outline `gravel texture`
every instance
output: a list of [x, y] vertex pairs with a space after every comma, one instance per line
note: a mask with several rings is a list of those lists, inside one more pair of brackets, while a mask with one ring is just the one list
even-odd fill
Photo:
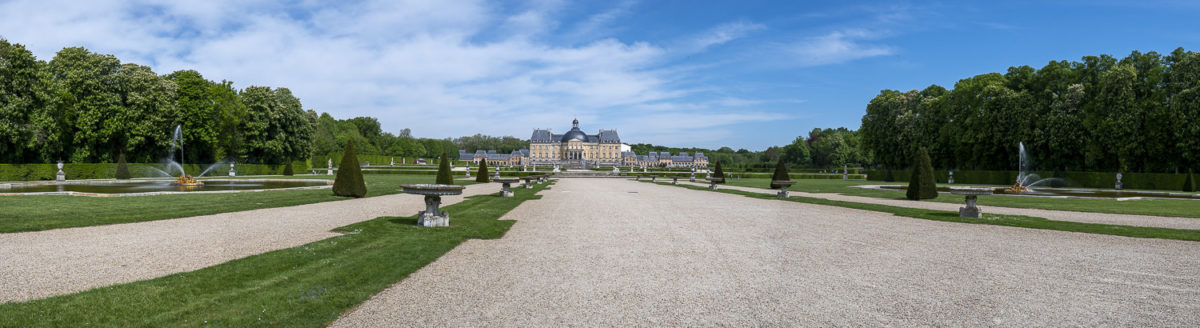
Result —
[[[1200, 230], [1200, 219], [1194, 218], [1118, 214], [1037, 209], [988, 206], [978, 206], [984, 214], [996, 214], [1019, 215], [1044, 218], [1049, 220], [1107, 224], [1196, 230]], [[965, 199], [964, 195], [940, 194], [938, 198], [947, 197], [964, 201], [960, 203], [946, 203], [930, 201], [915, 201], [899, 199], [888, 199], [859, 196], [852, 196], [829, 193], [813, 193], [790, 191], [791, 196], [797, 196], [863, 203], [870, 203], [901, 207], [930, 209], [957, 212], [959, 208], [965, 206]], [[768, 194], [774, 194], [778, 191], [770, 189], [724, 185], [719, 185], [718, 189], [729, 189]], [[679, 183], [707, 187], [708, 184], [684, 182]], [[980, 196], [984, 197], [1012, 197], [1010, 196]], [[1200, 201], [1197, 201], [1197, 209], [1200, 210]]]
[[[176, 273], [190, 271], [265, 252], [302, 245], [337, 235], [331, 229], [382, 216], [408, 216], [424, 209], [423, 195], [394, 194], [385, 196], [165, 220], [30, 232], [0, 234], [0, 299], [0, 303], [35, 299], [77, 292], [97, 287], [154, 278]], [[496, 184], [468, 185], [463, 195], [473, 195], [499, 192], [500, 186]], [[462, 201], [463, 196], [443, 196], [443, 205]], [[146, 201], [153, 201], [153, 196], [146, 196]]]
[[562, 179], [540, 200], [526, 202], [503, 217], [519, 221], [501, 240], [470, 240], [333, 322], [333, 327], [424, 326], [1106, 326], [1200, 326], [1200, 243], [932, 221], [836, 207], [767, 200], [614, 179]]

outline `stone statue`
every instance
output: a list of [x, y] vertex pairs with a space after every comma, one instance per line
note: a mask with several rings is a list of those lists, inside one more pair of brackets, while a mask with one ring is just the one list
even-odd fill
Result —
[[332, 160], [333, 159], [329, 158], [327, 160], [327, 175], [333, 175], [332, 164]]
[[57, 166], [58, 170], [56, 174], [56, 180], [59, 181], [65, 181], [66, 179], [64, 171], [63, 172], [64, 164], [61, 160], [57, 162]]
[[231, 161], [229, 165], [229, 169], [228, 176], [232, 177], [236, 175], [234, 162]]
[[1123, 177], [1122, 173], [1118, 172], [1116, 175], [1116, 180], [1115, 189], [1120, 190], [1124, 189], [1123, 188], [1122, 177]]
[[954, 184], [954, 178], [953, 171], [949, 171], [948, 183], [950, 184]]
[[845, 165], [844, 164], [843, 171], [842, 180], [846, 181], [847, 179], [848, 181], [848, 167]]

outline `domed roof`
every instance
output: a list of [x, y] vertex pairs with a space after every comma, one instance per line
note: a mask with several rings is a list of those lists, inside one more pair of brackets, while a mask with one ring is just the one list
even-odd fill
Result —
[[566, 133], [562, 137], [560, 141], [563, 142], [567, 142], [574, 139], [577, 139], [581, 141], [587, 141], [587, 135], [576, 127]]

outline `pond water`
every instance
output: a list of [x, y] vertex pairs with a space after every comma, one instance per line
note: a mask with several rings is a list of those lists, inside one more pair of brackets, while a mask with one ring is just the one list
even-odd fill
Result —
[[0, 193], [72, 192], [113, 194], [126, 193], [169, 192], [229, 191], [273, 189], [320, 186], [328, 185], [325, 180], [201, 180], [205, 185], [197, 187], [170, 186], [171, 181], [163, 180], [154, 181], [110, 182], [98, 182], [82, 184], [69, 183], [14, 185], [9, 188], [0, 188]]
[[[1126, 191], [1118, 190], [1097, 190], [1075, 189], [1041, 188], [1029, 192], [1025, 192], [1018, 194], [1024, 196], [1057, 196], [1080, 197], [1103, 198], [1132, 198], [1136, 197], [1147, 198], [1192, 199], [1200, 199], [1200, 195], [1187, 193], [1155, 192]], [[893, 185], [884, 185], [878, 187], [882, 189], [902, 191], [907, 190], [907, 186]], [[1015, 195], [1005, 191], [1005, 188], [993, 188], [993, 194], [1004, 195]], [[950, 187], [937, 187], [938, 191], [944, 193], [950, 192]]]

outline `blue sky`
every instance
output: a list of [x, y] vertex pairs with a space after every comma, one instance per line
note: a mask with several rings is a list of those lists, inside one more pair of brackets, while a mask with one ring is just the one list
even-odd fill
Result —
[[552, 0], [504, 2], [462, 1], [174, 1], [0, 1], [0, 37], [25, 45], [41, 59], [49, 60], [60, 48], [77, 45], [151, 67], [160, 74], [193, 68], [213, 80], [232, 80], [238, 88], [254, 85], [290, 88], [308, 108], [338, 117], [374, 116], [389, 133], [410, 127], [416, 136], [443, 138], [480, 133], [528, 138], [533, 127], [565, 131], [576, 116], [585, 130], [617, 129], [625, 142], [686, 146], [760, 149], [786, 143], [816, 127], [858, 127], [866, 104], [882, 89], [920, 89], [934, 83], [950, 88], [958, 79], [1026, 64], [1039, 68], [1052, 60], [1078, 60], [1081, 56], [1107, 54], [1122, 57], [1134, 50], [1167, 53], [1178, 47], [1200, 49], [1200, 1], [982, 1], [978, 2], [628, 1], [569, 2]]

